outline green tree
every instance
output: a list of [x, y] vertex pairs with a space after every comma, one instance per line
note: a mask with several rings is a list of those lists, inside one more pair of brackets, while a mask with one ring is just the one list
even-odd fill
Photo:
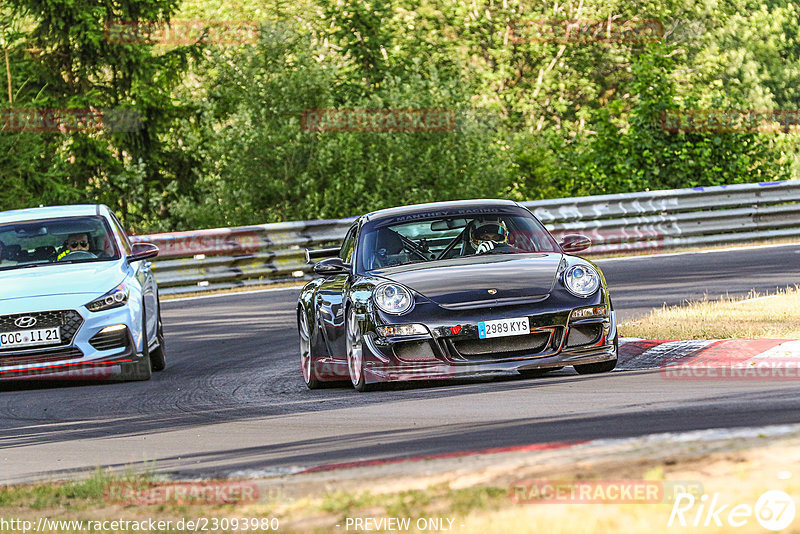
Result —
[[[168, 142], [168, 130], [182, 112], [172, 101], [171, 92], [181, 81], [188, 64], [191, 47], [169, 50], [157, 55], [152, 46], [139, 43], [121, 44], [106, 37], [107, 26], [115, 23], [137, 21], [167, 21], [177, 6], [176, 0], [142, 0], [135, 2], [109, 2], [102, 4], [81, 0], [65, 2], [49, 0], [9, 0], [7, 8], [13, 18], [29, 21], [21, 48], [29, 51], [15, 53], [14, 70], [25, 74], [13, 106], [21, 107], [85, 109], [111, 111], [104, 122], [108, 126], [114, 113], [126, 113], [135, 120], [126, 126], [106, 128], [103, 132], [80, 131], [41, 135], [46, 146], [40, 153], [50, 155], [49, 168], [60, 170], [58, 194], [71, 190], [66, 200], [101, 201], [112, 205], [134, 226], [145, 226], [164, 214], [168, 199], [162, 198], [170, 183], [183, 179], [181, 172], [191, 158]], [[35, 183], [42, 178], [21, 170], [22, 181]], [[5, 136], [20, 135], [6, 131]]]

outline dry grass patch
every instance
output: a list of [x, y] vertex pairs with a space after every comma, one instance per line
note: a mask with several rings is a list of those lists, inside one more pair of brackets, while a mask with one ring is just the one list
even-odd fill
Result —
[[647, 316], [641, 319], [620, 325], [621, 336], [649, 339], [679, 339], [768, 338], [800, 339], [800, 286], [795, 286], [771, 295], [761, 295], [753, 291], [746, 297], [731, 298], [727, 297], [712, 301], [707, 299], [678, 306], [665, 307], [653, 311]]

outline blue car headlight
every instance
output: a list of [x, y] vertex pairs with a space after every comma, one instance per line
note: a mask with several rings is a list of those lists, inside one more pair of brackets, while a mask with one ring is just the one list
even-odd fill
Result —
[[578, 264], [571, 267], [564, 273], [563, 282], [568, 291], [574, 295], [580, 297], [589, 297], [597, 291], [600, 285], [600, 277], [598, 272], [592, 267], [586, 264]]
[[129, 291], [125, 284], [122, 283], [102, 296], [86, 304], [86, 308], [92, 312], [97, 312], [124, 306], [127, 302], [129, 297]]
[[374, 289], [373, 296], [374, 302], [378, 308], [387, 313], [399, 315], [409, 311], [413, 305], [414, 301], [413, 297], [408, 289], [399, 284], [393, 283], [385, 283], [378, 286]]

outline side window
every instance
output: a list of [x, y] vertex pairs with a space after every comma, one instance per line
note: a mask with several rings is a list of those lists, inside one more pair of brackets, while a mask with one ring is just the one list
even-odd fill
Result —
[[121, 239], [125, 254], [128, 255], [132, 252], [132, 247], [127, 234], [123, 228], [121, 224], [115, 215], [111, 213], [111, 218], [116, 230], [119, 234]]
[[355, 239], [358, 227], [354, 225], [348, 232], [345, 237], [341, 247], [340, 253], [340, 257], [344, 262], [348, 263], [352, 262], [353, 257], [355, 248]]

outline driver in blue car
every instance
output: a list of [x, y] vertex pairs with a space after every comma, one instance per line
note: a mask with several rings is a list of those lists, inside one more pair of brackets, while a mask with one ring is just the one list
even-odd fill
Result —
[[470, 238], [472, 246], [476, 250], [476, 254], [485, 254], [490, 252], [497, 248], [510, 248], [508, 241], [508, 231], [504, 221], [500, 220], [498, 221], [485, 221], [475, 225], [472, 229]]
[[88, 252], [90, 251], [90, 242], [88, 233], [73, 233], [75, 234], [70, 234], [65, 242], [65, 249], [57, 256], [57, 261], [63, 259], [68, 253], [81, 251]]

